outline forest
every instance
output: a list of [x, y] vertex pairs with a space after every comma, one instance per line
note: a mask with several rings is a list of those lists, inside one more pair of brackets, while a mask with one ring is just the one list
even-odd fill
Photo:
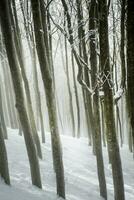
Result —
[[102, 200], [134, 200], [134, 0], [0, 0], [0, 200]]

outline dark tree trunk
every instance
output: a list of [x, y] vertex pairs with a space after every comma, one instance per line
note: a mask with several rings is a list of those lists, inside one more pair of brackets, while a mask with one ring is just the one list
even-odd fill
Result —
[[[4, 139], [8, 139], [7, 130], [4, 117], [3, 103], [1, 88], [1, 85], [0, 87], [0, 111], [1, 111], [0, 115], [0, 119], [1, 127], [3, 131], [4, 135], [3, 134]], [[0, 84], [2, 84], [1, 81]]]
[[105, 199], [107, 199], [107, 192], [105, 176], [103, 158], [102, 148], [101, 135], [101, 129], [100, 110], [99, 89], [99, 88], [97, 85], [97, 75], [98, 71], [97, 60], [97, 43], [96, 32], [97, 14], [96, 16], [97, 5], [94, 0], [91, 0], [91, 5], [88, 5], [89, 15], [89, 32], [91, 31], [92, 33], [90, 37], [89, 45], [90, 47], [90, 56], [91, 74], [92, 86], [94, 89], [95, 95], [94, 93], [93, 100], [94, 119], [95, 130], [94, 135], [95, 133], [95, 146], [97, 162], [98, 171], [98, 175], [100, 190], [100, 195]]
[[134, 1], [130, 0], [127, 0], [127, 78], [128, 96], [128, 106], [130, 117], [131, 124], [132, 130], [133, 148], [134, 146], [134, 36], [133, 32], [134, 28]]
[[0, 174], [1, 176], [4, 180], [6, 184], [10, 185], [10, 181], [9, 172], [8, 166], [7, 155], [6, 148], [3, 135], [4, 135], [2, 128], [2, 125], [0, 121]]
[[[116, 136], [115, 121], [114, 117], [113, 96], [113, 92], [109, 83], [107, 79], [103, 85], [104, 95], [104, 108], [106, 125], [106, 129], [107, 141], [109, 150], [109, 154], [111, 162], [112, 168], [114, 186], [115, 198], [115, 200], [123, 200], [125, 199], [124, 192], [124, 184], [122, 170], [121, 161], [118, 142]], [[109, 49], [108, 28], [108, 11], [107, 2], [108, 1], [104, 0], [103, 1], [99, 0], [100, 22], [99, 30], [100, 48], [100, 64], [102, 72], [107, 76], [108, 76], [109, 80], [112, 80], [110, 63], [109, 54]]]
[[120, 51], [121, 63], [122, 79], [121, 86], [124, 90], [126, 86], [126, 73], [125, 58], [125, 22], [126, 10], [125, 5], [126, 7], [126, 0], [121, 0], [121, 22], [120, 26], [121, 34], [121, 38]]

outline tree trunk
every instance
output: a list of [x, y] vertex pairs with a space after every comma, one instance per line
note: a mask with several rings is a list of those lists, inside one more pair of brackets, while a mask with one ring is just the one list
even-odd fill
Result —
[[69, 105], [71, 118], [72, 130], [72, 136], [75, 137], [75, 121], [74, 117], [73, 102], [72, 95], [70, 83], [69, 76], [69, 72], [68, 59], [68, 55], [67, 44], [67, 40], [65, 36], [65, 51], [66, 65], [65, 63], [66, 67], [66, 71], [67, 83], [69, 98]]
[[72, 67], [73, 75], [74, 89], [76, 101], [77, 113], [77, 136], [79, 139], [80, 135], [80, 111], [79, 102], [79, 98], [78, 94], [77, 85], [75, 73], [75, 69], [74, 60], [73, 54], [71, 51], [71, 55]]
[[126, 10], [125, 8], [126, 4], [126, 0], [121, 0], [121, 25], [120, 23], [121, 37], [120, 52], [121, 63], [122, 79], [121, 86], [124, 90], [126, 86], [126, 71], [125, 62], [126, 64], [125, 59], [125, 20]]
[[0, 174], [1, 176], [4, 180], [6, 184], [10, 185], [10, 181], [9, 172], [8, 166], [7, 155], [6, 148], [3, 135], [4, 135], [2, 128], [2, 125], [0, 121]]
[[134, 1], [130, 0], [127, 0], [127, 78], [128, 96], [128, 107], [130, 116], [130, 120], [132, 129], [133, 147], [134, 147], [134, 99], [133, 101], [134, 97], [134, 37], [133, 33], [134, 27]]
[[[1, 111], [0, 115], [0, 119], [1, 127], [3, 131], [4, 135], [3, 134], [4, 139], [8, 139], [7, 130], [4, 117], [3, 103], [3, 102], [1, 90], [1, 86], [0, 87], [0, 111]], [[0, 81], [0, 85], [2, 84]]]
[[94, 0], [91, 0], [91, 5], [89, 6], [88, 4], [89, 16], [89, 32], [92, 31], [92, 35], [91, 33], [89, 44], [90, 48], [90, 56], [91, 74], [92, 86], [94, 89], [95, 95], [94, 93], [93, 100], [94, 119], [95, 132], [94, 130], [95, 138], [95, 146], [97, 163], [98, 175], [100, 190], [100, 195], [105, 199], [107, 199], [107, 192], [105, 176], [103, 159], [102, 146], [101, 135], [101, 131], [100, 112], [100, 107], [99, 92], [99, 88], [97, 85], [97, 78], [96, 74], [98, 73], [97, 58], [97, 52], [96, 54], [97, 47], [96, 42], [97, 44], [96, 33], [96, 18], [97, 20], [96, 14], [96, 10], [97, 6]]
[[34, 69], [34, 77], [35, 87], [36, 101], [38, 109], [40, 122], [41, 130], [42, 143], [45, 143], [45, 132], [43, 118], [42, 110], [41, 105], [41, 100], [39, 88], [38, 81], [38, 75], [36, 63], [36, 55], [35, 48], [34, 46], [32, 50], [31, 48], [32, 53], [31, 51], [32, 59], [32, 61]]
[[[112, 93], [111, 85], [109, 85], [109, 81], [104, 79], [105, 83], [103, 83], [104, 97], [104, 107], [106, 126], [107, 142], [108, 144], [109, 152], [112, 168], [114, 186], [115, 198], [115, 200], [123, 200], [125, 199], [124, 190], [124, 184], [122, 170], [121, 161], [118, 142], [116, 137], [115, 122], [114, 116], [113, 97], [113, 91]], [[100, 64], [102, 72], [104, 72], [105, 76], [107, 76], [110, 81], [112, 80], [111, 75], [110, 63], [109, 54], [109, 49], [108, 28], [108, 13], [107, 2], [108, 1], [104, 0], [103, 1], [99, 0], [100, 18], [99, 34], [100, 44]]]

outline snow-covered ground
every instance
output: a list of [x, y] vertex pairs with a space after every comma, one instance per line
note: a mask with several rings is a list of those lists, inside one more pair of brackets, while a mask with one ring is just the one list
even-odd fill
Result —
[[[43, 187], [43, 191], [31, 185], [29, 166], [23, 137], [18, 136], [18, 131], [14, 130], [8, 129], [9, 139], [6, 143], [8, 154], [9, 165], [11, 180], [11, 186], [6, 186], [2, 180], [0, 180], [0, 200], [53, 200], [60, 199], [56, 196], [55, 181], [55, 176], [53, 172], [53, 167], [51, 154], [50, 137], [48, 133], [47, 137], [47, 143], [42, 145], [43, 155], [44, 157], [42, 161], [40, 161], [41, 172]], [[99, 200], [103, 199], [99, 195], [99, 191], [97, 178], [96, 165], [96, 160], [92, 153], [92, 149], [88, 146], [88, 142], [85, 138], [79, 139], [74, 139], [68, 136], [61, 136], [62, 142], [64, 161], [67, 200]], [[134, 162], [132, 154], [129, 153], [127, 146], [124, 146], [121, 150], [121, 155], [122, 157], [126, 196], [126, 200], [134, 200]], [[114, 200], [113, 194], [113, 190], [111, 174], [111, 169], [108, 163], [107, 154], [106, 148], [105, 150], [104, 148], [105, 168], [108, 191], [108, 200]]]

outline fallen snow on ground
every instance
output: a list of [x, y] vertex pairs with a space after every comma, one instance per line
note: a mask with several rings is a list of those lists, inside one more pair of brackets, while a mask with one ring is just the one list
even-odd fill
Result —
[[[8, 129], [9, 139], [6, 143], [8, 155], [9, 165], [11, 180], [11, 186], [6, 186], [2, 180], [0, 180], [0, 199], [3, 200], [61, 200], [56, 195], [55, 174], [54, 176], [53, 169], [52, 158], [51, 153], [50, 136], [51, 135], [47, 134], [47, 140], [46, 144], [42, 144], [43, 158], [40, 162], [42, 180], [43, 186], [43, 191], [31, 185], [29, 165], [27, 156], [23, 137], [18, 136], [18, 131], [14, 130]], [[61, 138], [62, 142], [64, 161], [65, 176], [66, 188], [66, 192], [67, 200], [103, 200], [99, 195], [99, 190], [97, 178], [96, 165], [96, 161], [95, 156], [92, 155], [92, 148], [88, 146], [88, 142], [86, 138], [79, 139], [75, 139], [68, 136], [62, 136]], [[134, 162], [132, 154], [128, 150], [127, 146], [124, 146], [121, 152], [123, 167], [125, 186], [126, 200], [134, 200]], [[113, 187], [111, 175], [111, 168], [108, 163], [107, 154], [107, 150], [104, 148], [105, 168], [108, 191], [108, 200], [114, 200], [113, 193]]]

